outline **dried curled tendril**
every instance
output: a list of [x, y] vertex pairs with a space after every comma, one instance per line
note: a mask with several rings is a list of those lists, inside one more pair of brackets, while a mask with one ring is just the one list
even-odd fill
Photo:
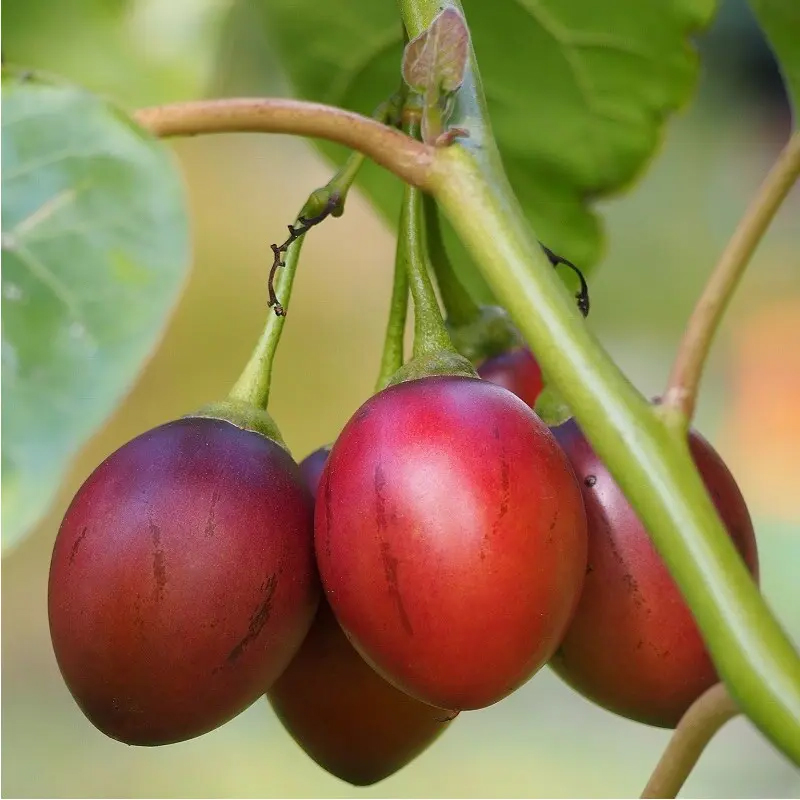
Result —
[[580, 289], [575, 296], [578, 307], [584, 318], [587, 317], [590, 309], [590, 304], [588, 286], [581, 270], [568, 260], [556, 254], [539, 241], [539, 243], [554, 268], [563, 265], [571, 269], [577, 275], [580, 282]]
[[[340, 208], [341, 198], [339, 192], [333, 192], [328, 199], [324, 208], [318, 215], [311, 217], [299, 216], [296, 225], [288, 225], [289, 237], [281, 244], [272, 244], [271, 248], [274, 256], [268, 279], [269, 307], [273, 309], [276, 316], [286, 316], [286, 311], [277, 297], [274, 286], [275, 276], [279, 267], [286, 266], [283, 257], [289, 247], [293, 243]], [[542, 248], [553, 266], [563, 265], [575, 272], [580, 282], [580, 289], [575, 295], [578, 307], [584, 317], [588, 316], [590, 305], [588, 286], [582, 272], [571, 262], [555, 253], [540, 242]]]
[[289, 236], [281, 245], [271, 244], [271, 248], [274, 256], [268, 279], [269, 307], [273, 309], [276, 316], [286, 316], [286, 311], [277, 298], [274, 286], [275, 276], [278, 268], [286, 266], [283, 257], [291, 244], [301, 237], [309, 230], [323, 221], [340, 207], [340, 193], [332, 192], [324, 208], [318, 215], [311, 217], [299, 216], [296, 225], [288, 225]]

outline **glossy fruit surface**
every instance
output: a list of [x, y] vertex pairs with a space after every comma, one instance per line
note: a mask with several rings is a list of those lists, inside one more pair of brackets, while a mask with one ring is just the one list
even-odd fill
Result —
[[[552, 664], [557, 673], [588, 698], [618, 714], [656, 726], [673, 727], [694, 700], [717, 680], [716, 672], [687, 605], [644, 529], [622, 492], [573, 420], [553, 429], [581, 481], [589, 526], [589, 557], [587, 574], [578, 608]], [[758, 580], [758, 559], [754, 531], [745, 502], [730, 472], [709, 443], [693, 430], [690, 436], [690, 451], [728, 532], [754, 578]]]
[[578, 599], [586, 564], [586, 525], [580, 490], [567, 460], [547, 428], [523, 402], [505, 389], [475, 378], [432, 377], [394, 385], [368, 400], [353, 416], [333, 446], [318, 492], [315, 516], [315, 546], [326, 595], [338, 619], [357, 649], [382, 675], [408, 694], [439, 707], [460, 710], [488, 706], [514, 691], [546, 662], [558, 645]]
[[327, 603], [323, 601], [310, 631], [298, 653], [267, 694], [268, 699], [286, 729], [305, 752], [319, 765], [335, 776], [352, 784], [363, 786], [378, 782], [402, 768], [423, 751], [446, 729], [453, 714], [415, 700], [392, 686], [372, 669], [350, 644]]
[[299, 467], [304, 482], [312, 497], [315, 498], [323, 470], [331, 450], [331, 445], [326, 445], [315, 450], [299, 463]]
[[[332, 774], [354, 785], [370, 785], [387, 777], [403, 767], [430, 745], [446, 728], [453, 714], [415, 700], [392, 686], [375, 672], [350, 644], [327, 603], [323, 598], [313, 624], [300, 650], [267, 694], [270, 703], [286, 729], [303, 750], [318, 764]], [[322, 472], [330, 451], [328, 446], [315, 451], [300, 463], [300, 470], [312, 495], [316, 494]]]
[[191, 418], [174, 421], [148, 431], [117, 450], [92, 473], [72, 501], [57, 536], [51, 564], [48, 601], [51, 636], [59, 667], [70, 691], [90, 721], [104, 733], [129, 744], [156, 745], [187, 739], [205, 733], [232, 718], [262, 695], [297, 651], [312, 621], [320, 597], [312, 541], [313, 504], [289, 453], [269, 438], [218, 419]]
[[483, 379], [504, 387], [519, 397], [528, 405], [533, 408], [543, 388], [543, 381], [540, 367], [528, 348], [518, 347], [487, 359], [477, 370], [479, 376]]

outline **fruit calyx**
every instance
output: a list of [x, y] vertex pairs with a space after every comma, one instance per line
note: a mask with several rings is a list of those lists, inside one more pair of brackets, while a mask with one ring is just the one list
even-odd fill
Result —
[[525, 346], [525, 342], [507, 311], [500, 306], [480, 306], [473, 317], [468, 321], [460, 324], [446, 323], [454, 345], [460, 354], [475, 364], [520, 346]]
[[185, 415], [184, 418], [203, 418], [216, 419], [227, 422], [241, 429], [250, 431], [261, 435], [273, 441], [289, 453], [288, 448], [277, 425], [267, 411], [243, 400], [233, 399], [228, 399], [207, 404], [195, 412]]
[[405, 364], [389, 379], [387, 386], [393, 386], [408, 381], [437, 376], [457, 376], [473, 378], [478, 377], [476, 372], [470, 361], [456, 352], [443, 350], [414, 357]]

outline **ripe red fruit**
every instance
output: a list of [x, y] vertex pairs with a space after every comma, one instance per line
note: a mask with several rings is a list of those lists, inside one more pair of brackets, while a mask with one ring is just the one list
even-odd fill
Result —
[[328, 445], [319, 448], [310, 454], [300, 462], [299, 467], [305, 485], [310, 492], [313, 498], [315, 498], [322, 473], [330, 452], [331, 447]]
[[495, 384], [502, 386], [519, 397], [528, 405], [533, 408], [543, 388], [543, 380], [540, 367], [529, 349], [525, 347], [518, 347], [487, 359], [477, 370], [479, 376], [483, 379]]
[[547, 428], [523, 402], [501, 387], [474, 378], [443, 376], [415, 380], [395, 385], [368, 400], [352, 417], [334, 445], [320, 483], [315, 514], [315, 547], [328, 602], [356, 648], [387, 680], [414, 697], [440, 707], [461, 710], [488, 706], [514, 691], [547, 661], [558, 645], [577, 601], [586, 567], [586, 522], [578, 485], [566, 458]]
[[333, 775], [354, 785], [364, 786], [376, 783], [402, 768], [422, 752], [445, 730], [453, 714], [415, 700], [392, 686], [373, 670], [350, 644], [327, 603], [323, 601], [308, 635], [298, 653], [267, 695], [272, 706], [290, 735], [314, 761]]
[[[415, 700], [392, 686], [375, 672], [350, 644], [327, 603], [322, 600], [314, 623], [298, 653], [266, 695], [287, 731], [311, 758], [330, 773], [354, 785], [370, 785], [387, 777], [403, 767], [424, 750], [444, 731], [453, 714]], [[309, 489], [315, 495], [330, 448], [324, 446], [301, 461], [300, 468]]]
[[[719, 679], [689, 609], [644, 528], [622, 492], [573, 420], [553, 429], [581, 481], [589, 528], [589, 566], [578, 608], [552, 664], [558, 674], [589, 699], [620, 715], [656, 726], [673, 727], [696, 698]], [[726, 528], [752, 575], [758, 581], [758, 560], [755, 536], [745, 501], [727, 467], [708, 442], [692, 430], [689, 440], [691, 453]]]
[[167, 423], [139, 436], [108, 457], [85, 482], [70, 505], [57, 536], [51, 564], [48, 601], [51, 636], [59, 667], [71, 693], [90, 721], [107, 735], [129, 744], [158, 745], [187, 739], [208, 732], [240, 713], [266, 691], [297, 651], [310, 625], [318, 603], [319, 591], [313, 556], [312, 501], [288, 452], [269, 438], [219, 419], [189, 418]]

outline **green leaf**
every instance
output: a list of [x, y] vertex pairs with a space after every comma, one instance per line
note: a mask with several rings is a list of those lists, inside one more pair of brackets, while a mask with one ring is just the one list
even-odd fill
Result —
[[798, 114], [800, 114], [800, 0], [750, 0], [750, 4], [759, 23], [765, 33], [778, 61], [792, 105], [795, 128], [798, 124]]
[[[597, 261], [602, 251], [601, 225], [589, 202], [624, 188], [641, 172], [658, 145], [666, 115], [687, 101], [698, 77], [698, 60], [689, 36], [710, 22], [715, 8], [714, 0], [616, 0], [612, 4], [586, 0], [464, 0], [463, 4], [483, 81], [494, 131], [509, 178], [538, 236], [552, 249], [585, 270]], [[402, 52], [401, 27], [393, 0], [327, 0], [259, 0], [267, 28], [298, 96], [339, 105], [367, 114], [398, 85]], [[376, 168], [364, 171], [359, 182], [383, 213], [396, 225], [400, 194], [395, 180]], [[448, 226], [444, 226], [448, 250], [474, 294], [488, 300], [488, 291]], [[342, 149], [322, 143], [321, 150], [339, 164], [344, 156]]]
[[80, 89], [4, 69], [2, 84], [2, 432], [2, 532], [4, 549], [19, 540], [47, 511], [71, 458], [120, 402], [160, 336], [181, 288], [189, 260], [189, 239], [183, 187], [170, 152], [104, 101]]

